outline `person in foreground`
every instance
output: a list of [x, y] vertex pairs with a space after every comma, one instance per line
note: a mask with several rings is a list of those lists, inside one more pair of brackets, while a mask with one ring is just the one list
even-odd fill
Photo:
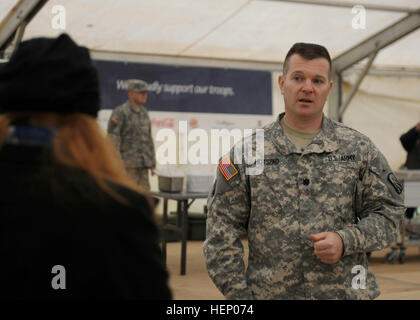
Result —
[[149, 196], [127, 177], [117, 152], [95, 120], [99, 109], [99, 89], [97, 71], [93, 66], [87, 48], [78, 46], [68, 35], [64, 34], [56, 38], [37, 38], [22, 42], [10, 61], [0, 68], [0, 257], [0, 299], [168, 299], [172, 298], [168, 283], [168, 274], [161, 261], [158, 230], [154, 218], [154, 209]]
[[[373, 299], [380, 294], [376, 279], [368, 263], [366, 252], [383, 249], [394, 243], [398, 233], [400, 220], [404, 210], [402, 185], [392, 172], [385, 158], [369, 138], [358, 132], [326, 117], [323, 113], [323, 107], [333, 84], [330, 79], [331, 61], [328, 51], [323, 46], [305, 43], [297, 43], [288, 51], [283, 68], [283, 75], [279, 77], [279, 86], [284, 99], [285, 113], [280, 114], [276, 121], [264, 127], [263, 151], [264, 159], [259, 158], [252, 164], [249, 153], [235, 154], [235, 148], [219, 162], [216, 179], [208, 200], [207, 233], [203, 249], [209, 275], [227, 299]], [[241, 238], [247, 236], [249, 251], [247, 269], [243, 260], [244, 252]], [[259, 150], [254, 136], [250, 149], [254, 154]], [[258, 163], [262, 164], [262, 172], [253, 171]]]

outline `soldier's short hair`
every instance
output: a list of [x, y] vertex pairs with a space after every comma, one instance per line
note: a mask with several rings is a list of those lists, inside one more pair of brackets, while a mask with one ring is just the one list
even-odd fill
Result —
[[127, 89], [128, 91], [139, 92], [146, 92], [148, 91], [148, 87], [147, 82], [144, 81], [139, 79], [130, 79], [128, 80], [127, 81]]
[[288, 70], [290, 57], [295, 54], [297, 54], [303, 58], [307, 60], [312, 60], [318, 58], [323, 58], [327, 60], [329, 64], [329, 78], [331, 78], [331, 59], [330, 55], [328, 51], [324, 46], [316, 44], [308, 43], [295, 43], [290, 49], [287, 54], [285, 60], [283, 64], [283, 75], [286, 75]]

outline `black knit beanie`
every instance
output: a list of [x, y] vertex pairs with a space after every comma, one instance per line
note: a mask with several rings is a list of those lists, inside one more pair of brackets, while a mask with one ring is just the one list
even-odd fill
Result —
[[65, 33], [56, 38], [36, 38], [22, 42], [17, 50], [8, 63], [0, 66], [0, 113], [34, 111], [46, 112], [69, 113], [81, 112], [96, 117], [100, 104], [98, 78], [97, 72], [91, 61], [87, 48], [79, 46]]

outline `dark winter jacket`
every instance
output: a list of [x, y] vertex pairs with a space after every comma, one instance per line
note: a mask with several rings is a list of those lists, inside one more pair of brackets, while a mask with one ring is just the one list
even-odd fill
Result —
[[99, 188], [93, 179], [85, 172], [78, 169], [72, 169], [52, 163], [48, 148], [36, 146], [17, 146], [6, 144], [0, 149], [0, 299], [171, 299], [171, 294], [168, 284], [168, 274], [162, 263], [157, 228], [153, 220], [150, 207], [145, 197], [130, 189], [110, 183], [110, 186], [128, 201], [128, 205], [121, 204]]
[[420, 169], [420, 136], [418, 131], [414, 127], [400, 137], [400, 140], [404, 148], [407, 152], [407, 158], [404, 166], [408, 169]]

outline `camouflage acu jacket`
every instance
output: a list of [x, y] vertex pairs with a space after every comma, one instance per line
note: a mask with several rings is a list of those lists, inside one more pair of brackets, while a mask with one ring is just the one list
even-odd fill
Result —
[[156, 165], [154, 144], [152, 139], [151, 130], [151, 122], [147, 111], [143, 106], [139, 108], [132, 106], [130, 102], [128, 101], [122, 105], [115, 108], [112, 113], [108, 123], [108, 133], [113, 141], [123, 160], [127, 168], [140, 167], [154, 168]]
[[[232, 163], [225, 174], [218, 168], [217, 176], [208, 200], [207, 234], [203, 249], [209, 275], [227, 299], [374, 299], [380, 292], [374, 275], [368, 264], [366, 252], [383, 249], [395, 243], [404, 210], [402, 184], [397, 181], [383, 155], [366, 136], [324, 116], [321, 131], [304, 151], [298, 150], [286, 137], [280, 125], [281, 114], [278, 120], [264, 128], [264, 166], [261, 174], [247, 175], [247, 171], [252, 165], [246, 164], [243, 152], [237, 160], [233, 156], [233, 148], [230, 157]], [[344, 248], [343, 256], [336, 264], [324, 264], [315, 256], [313, 243], [309, 235], [327, 231], [336, 232], [342, 237]], [[249, 255], [247, 269], [243, 260], [244, 251], [240, 238], [248, 236]], [[356, 275], [359, 281], [353, 286]], [[255, 151], [255, 142], [250, 149]]]

